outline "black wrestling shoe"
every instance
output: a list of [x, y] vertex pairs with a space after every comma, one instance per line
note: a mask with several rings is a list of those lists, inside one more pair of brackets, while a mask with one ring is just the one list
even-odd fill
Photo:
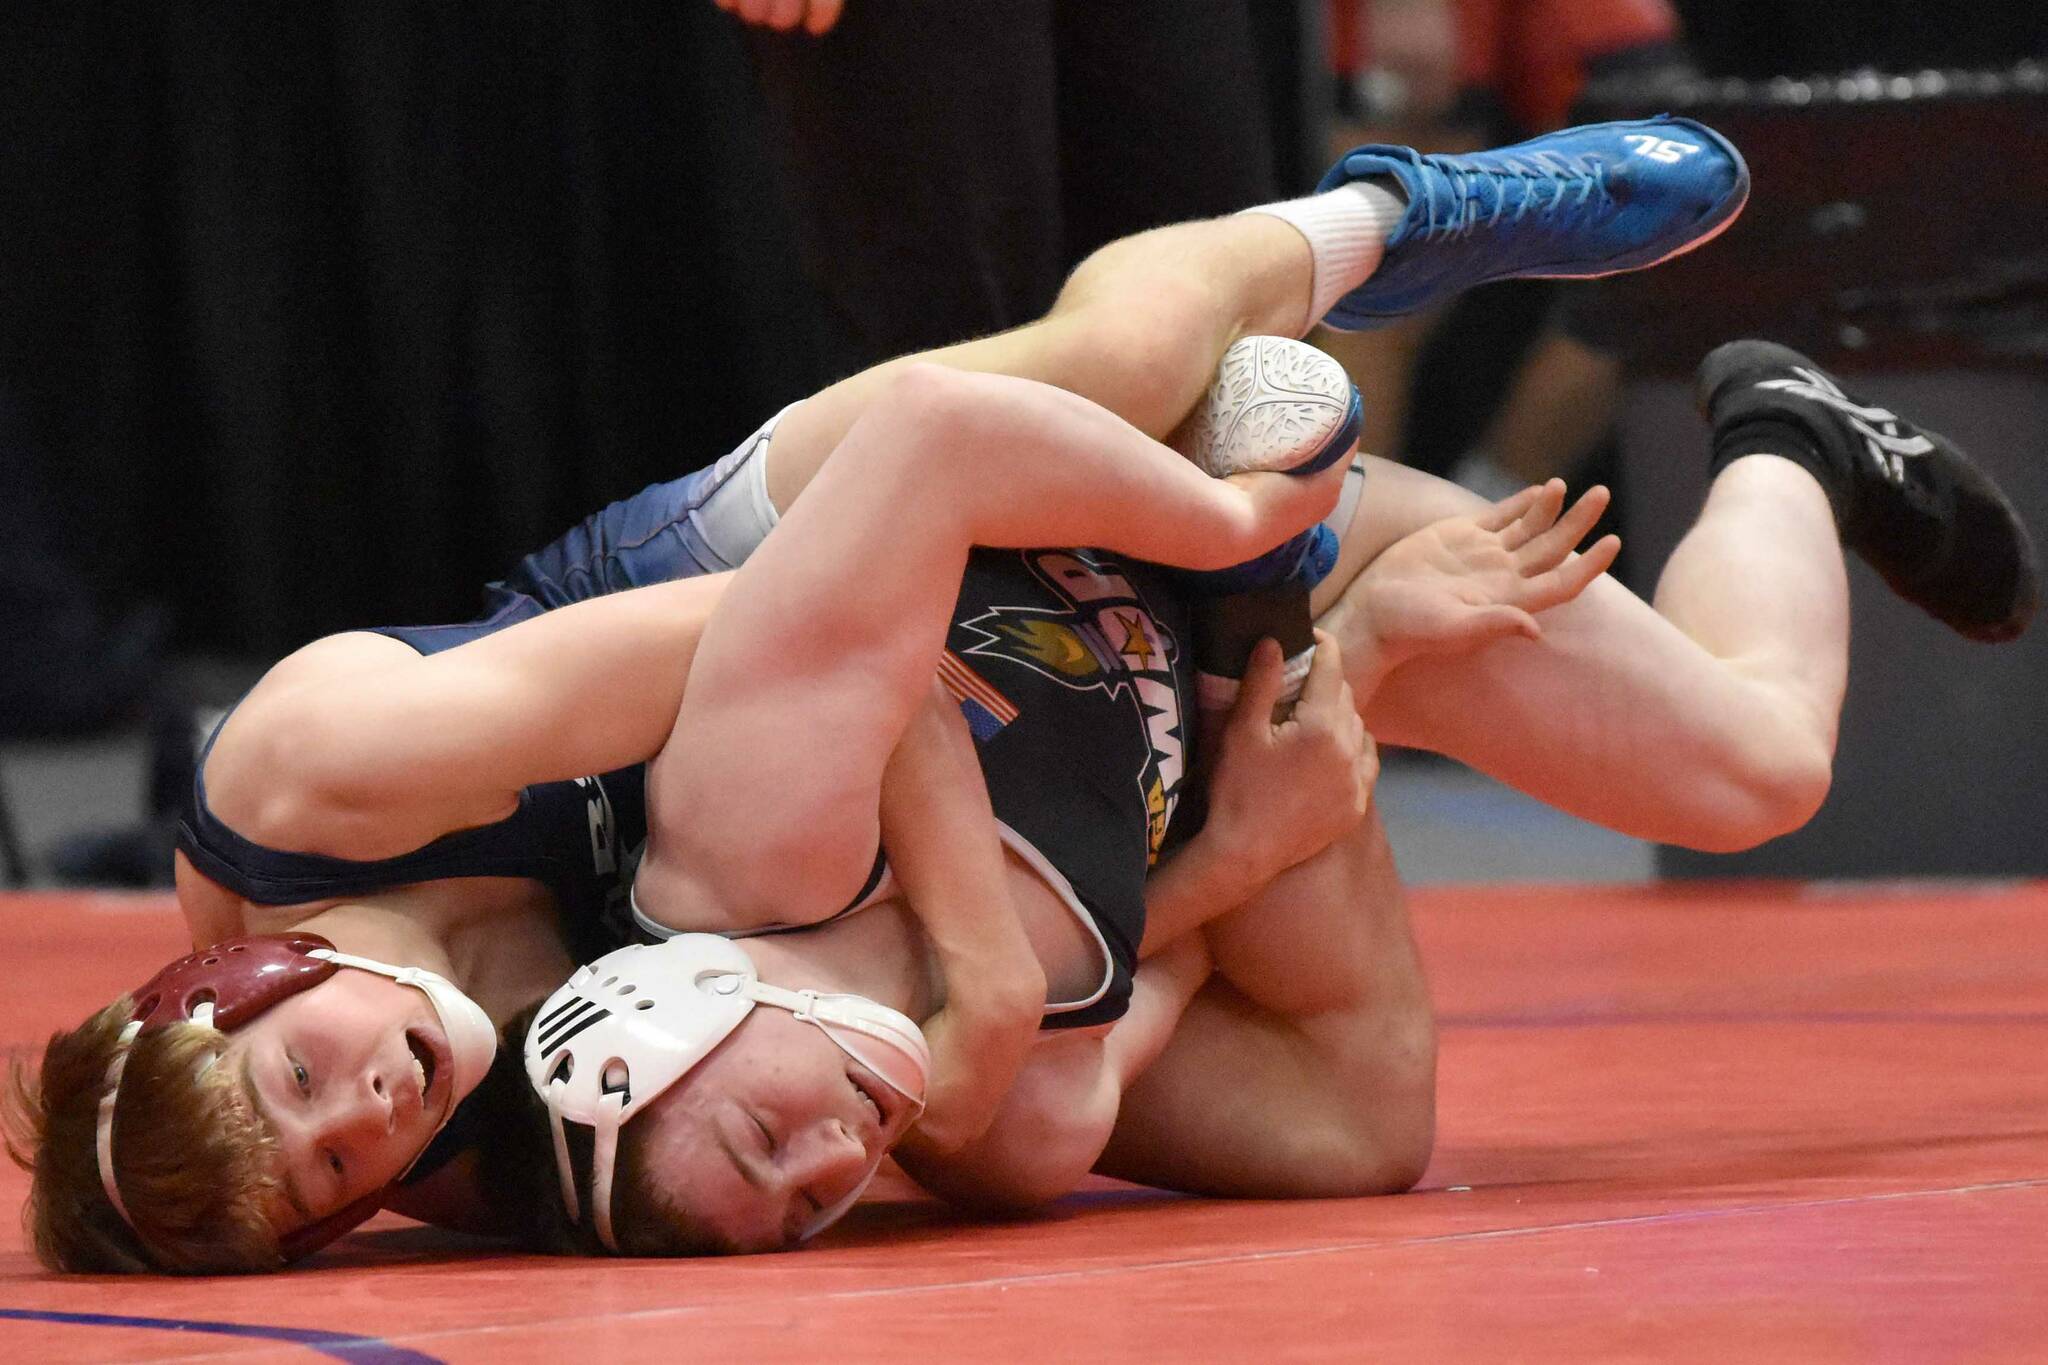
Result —
[[1801, 354], [1774, 343], [1745, 339], [1720, 346], [1703, 360], [1696, 379], [1697, 404], [1713, 427], [1713, 469], [1745, 454], [1770, 453], [1794, 460], [1814, 472], [1830, 499], [1843, 543], [1870, 564], [1898, 594], [1968, 638], [1992, 643], [2016, 638], [2026, 627], [2039, 604], [2039, 573], [2031, 539], [2015, 508], [1989, 476], [1946, 438], [1918, 427], [1886, 409], [1863, 404]]

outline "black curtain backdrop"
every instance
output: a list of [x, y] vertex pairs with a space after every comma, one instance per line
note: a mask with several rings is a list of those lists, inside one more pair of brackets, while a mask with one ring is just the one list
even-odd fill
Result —
[[337, 628], [468, 615], [480, 583], [602, 502], [703, 464], [821, 378], [744, 58], [731, 24], [707, 2], [389, 4], [61, 4], [16, 0], [0, 9], [0, 378], [51, 469], [61, 541], [108, 599], [159, 598], [175, 610], [183, 646], [240, 655], [270, 655]]
[[1780, 74], [1800, 76], [1869, 66], [1906, 74], [1924, 68], [1997, 67], [2028, 57], [2048, 56], [2048, 8], [2034, 0], [2000, 4], [1995, 0], [1954, 0], [1950, 3], [1900, 0], [1674, 0], [1692, 52], [1709, 75], [1757, 78]]

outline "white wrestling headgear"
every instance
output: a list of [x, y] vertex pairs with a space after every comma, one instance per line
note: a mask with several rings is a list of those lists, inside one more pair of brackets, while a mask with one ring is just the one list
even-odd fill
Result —
[[[752, 961], [740, 946], [718, 935], [689, 932], [656, 944], [622, 947], [581, 968], [541, 1006], [526, 1036], [523, 1055], [528, 1078], [549, 1109], [563, 1202], [571, 1221], [580, 1220], [580, 1204], [565, 1134], [565, 1120], [590, 1125], [595, 1131], [590, 1199], [596, 1232], [605, 1249], [617, 1253], [611, 1218], [618, 1129], [689, 1072], [733, 1032], [758, 1003], [781, 1008], [818, 1027], [842, 1050], [922, 1112], [931, 1058], [919, 1026], [902, 1013], [862, 996], [786, 990], [760, 981]], [[816, 1215], [801, 1235], [807, 1240], [841, 1217], [862, 1194], [880, 1162], [880, 1155], [848, 1196]]]
[[[134, 1014], [120, 1035], [103, 1084], [96, 1125], [96, 1155], [103, 1190], [116, 1213], [133, 1228], [114, 1173], [113, 1142], [116, 1107], [131, 1045], [139, 1035], [185, 1020], [231, 1033], [282, 1001], [322, 983], [345, 966], [368, 971], [420, 990], [429, 999], [446, 1035], [452, 1059], [452, 1100], [436, 1135], [488, 1071], [496, 1052], [496, 1032], [485, 1013], [449, 980], [420, 968], [401, 968], [339, 952], [323, 937], [301, 931], [282, 935], [250, 935], [227, 940], [172, 961], [134, 994]], [[305, 1255], [364, 1221], [382, 1205], [382, 1189], [285, 1238], [283, 1249], [287, 1260]]]

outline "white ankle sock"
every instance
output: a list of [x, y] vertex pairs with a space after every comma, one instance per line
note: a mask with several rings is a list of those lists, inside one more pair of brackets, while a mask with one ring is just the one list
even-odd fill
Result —
[[1386, 241], [1406, 213], [1406, 194], [1391, 177], [1377, 177], [1351, 182], [1321, 194], [1243, 210], [1276, 217], [1295, 227], [1309, 243], [1312, 261], [1312, 298], [1306, 320], [1296, 335], [1304, 335], [1341, 298], [1369, 278], [1379, 264]]

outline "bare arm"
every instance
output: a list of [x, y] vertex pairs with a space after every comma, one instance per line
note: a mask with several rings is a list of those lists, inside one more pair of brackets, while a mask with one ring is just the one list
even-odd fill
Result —
[[1069, 394], [1027, 381], [912, 366], [863, 414], [773, 535], [750, 560], [707, 627], [673, 735], [650, 772], [651, 838], [641, 875], [644, 907], [657, 918], [799, 921], [831, 913], [858, 885], [875, 854], [881, 772], [931, 679], [971, 545], [1092, 544], [1187, 567], [1218, 567], [1243, 560], [1310, 524], [1334, 498], [1336, 483], [1266, 474], [1216, 481], [1114, 416]]
[[304, 851], [368, 858], [404, 852], [446, 832], [501, 817], [526, 784], [584, 776], [643, 761], [663, 743], [672, 727], [703, 626], [732, 576], [718, 575], [638, 588], [572, 604], [439, 654], [421, 657], [393, 643], [388, 654], [349, 639], [319, 642], [273, 670], [234, 714], [207, 762], [208, 796], [223, 819], [246, 836]]
[[883, 843], [897, 881], [930, 940], [943, 978], [944, 1006], [924, 1027], [934, 1058], [926, 1111], [910, 1141], [933, 1152], [956, 1149], [981, 1134], [995, 1114], [1036, 1034], [1046, 1001], [1046, 977], [1010, 899], [1005, 861], [973, 742], [951, 695], [935, 684], [906, 731], [882, 778], [880, 815]]
[[1216, 917], [1248, 901], [1278, 875], [1319, 852], [1351, 830], [1366, 813], [1378, 770], [1377, 751], [1360, 718], [1338, 644], [1319, 630], [1315, 657], [1292, 715], [1276, 723], [1271, 717], [1284, 683], [1280, 650], [1268, 639], [1255, 651], [1241, 689], [1220, 734], [1220, 755], [1207, 780], [1209, 816], [1201, 832], [1147, 878], [1145, 932], [1139, 955], [1146, 959]]

